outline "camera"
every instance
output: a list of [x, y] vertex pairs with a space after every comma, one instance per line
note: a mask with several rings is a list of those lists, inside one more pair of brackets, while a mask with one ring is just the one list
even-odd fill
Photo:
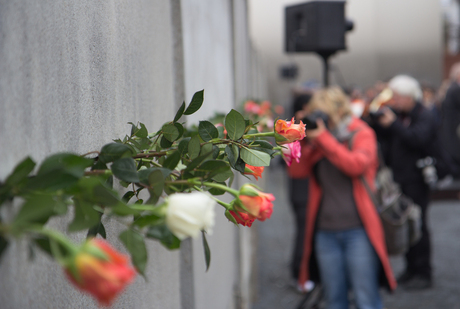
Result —
[[328, 125], [329, 116], [325, 113], [319, 110], [317, 110], [307, 116], [302, 120], [305, 125], [307, 130], [314, 129], [318, 128], [317, 127], [316, 119], [322, 119], [326, 126], [327, 129]]
[[435, 165], [437, 160], [429, 156], [424, 158], [417, 160], [416, 165], [418, 168], [422, 170], [422, 173], [425, 183], [433, 187], [436, 183], [438, 179], [437, 172]]

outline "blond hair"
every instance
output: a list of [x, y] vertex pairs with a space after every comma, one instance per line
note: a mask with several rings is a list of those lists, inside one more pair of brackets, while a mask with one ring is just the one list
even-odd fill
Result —
[[339, 87], [330, 87], [328, 88], [319, 90], [315, 92], [307, 108], [312, 112], [318, 110], [319, 110], [327, 114], [335, 127], [343, 118], [352, 114], [349, 98], [346, 95]]

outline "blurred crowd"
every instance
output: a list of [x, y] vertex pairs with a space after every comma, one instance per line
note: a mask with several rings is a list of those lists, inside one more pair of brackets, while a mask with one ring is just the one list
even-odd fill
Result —
[[[328, 308], [349, 308], [351, 294], [356, 308], [382, 309], [383, 305], [379, 293], [379, 287], [384, 286], [393, 291], [398, 285], [407, 290], [429, 289], [433, 286], [431, 262], [432, 250], [428, 225], [428, 208], [430, 200], [430, 190], [442, 188], [460, 177], [460, 63], [453, 66], [450, 77], [438, 87], [419, 81], [409, 75], [397, 75], [387, 81], [379, 81], [367, 89], [331, 87], [323, 88], [314, 83], [293, 92], [292, 113], [297, 123], [301, 121], [307, 125], [307, 138], [303, 141], [300, 161], [292, 163], [289, 167], [291, 204], [296, 220], [296, 233], [291, 265], [291, 275], [296, 280], [299, 291], [310, 293], [319, 285], [324, 291], [324, 298]], [[394, 181], [400, 186], [402, 192], [416, 203], [421, 209], [421, 238], [405, 252], [405, 271], [395, 277], [390, 265], [381, 221], [370, 191], [375, 190], [375, 176], [383, 163], [392, 169]]]

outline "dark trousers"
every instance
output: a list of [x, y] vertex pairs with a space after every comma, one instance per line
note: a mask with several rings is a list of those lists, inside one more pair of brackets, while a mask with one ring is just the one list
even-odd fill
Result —
[[303, 252], [304, 238], [305, 232], [306, 210], [306, 201], [304, 202], [296, 202], [292, 203], [293, 212], [295, 217], [295, 231], [294, 246], [292, 254], [291, 263], [291, 274], [293, 278], [297, 280], [299, 275], [300, 270], [300, 266]]
[[407, 272], [425, 277], [431, 279], [432, 272], [431, 263], [431, 246], [430, 235], [427, 224], [429, 197], [430, 191], [428, 186], [424, 183], [412, 183], [401, 186], [402, 192], [413, 200], [417, 204], [421, 207], [422, 219], [422, 235], [420, 241], [410, 248], [406, 255], [406, 268]]

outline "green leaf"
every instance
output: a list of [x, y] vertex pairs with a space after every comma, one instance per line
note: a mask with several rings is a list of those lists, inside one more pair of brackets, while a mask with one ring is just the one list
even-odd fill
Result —
[[[251, 120], [245, 120], [245, 124], [246, 126], [244, 134], [247, 134], [251, 129], [254, 125], [253, 121]], [[257, 133], [257, 130], [256, 131]]]
[[41, 165], [37, 174], [39, 176], [59, 169], [63, 169], [67, 173], [76, 177], [83, 177], [85, 169], [89, 167], [93, 164], [94, 160], [81, 157], [77, 155], [68, 153], [60, 153], [51, 156], [45, 159], [45, 160]]
[[163, 173], [160, 169], [156, 169], [150, 173], [148, 178], [150, 187], [151, 187], [150, 193], [155, 195], [155, 196], [159, 198], [160, 197], [162, 193], [164, 188], [165, 178]]
[[206, 232], [202, 231], [202, 236], [203, 244], [205, 259], [206, 267], [206, 271], [208, 271], [210, 265], [211, 259], [211, 254], [210, 249], [208, 243], [206, 239], [205, 233]]
[[165, 124], [162, 128], [163, 136], [170, 142], [174, 142], [179, 136], [179, 131], [177, 127], [173, 124]]
[[80, 198], [74, 198], [75, 202], [75, 213], [74, 220], [70, 223], [68, 227], [68, 231], [71, 232], [79, 231], [84, 229], [88, 229], [96, 225], [100, 222], [100, 213], [93, 208], [92, 204], [89, 203]]
[[178, 150], [180, 154], [180, 156], [183, 156], [188, 153], [188, 146], [191, 139], [192, 138], [189, 137], [185, 138], [180, 141], [178, 146]]
[[228, 138], [233, 139], [231, 140], [236, 140], [240, 139], [243, 135], [245, 131], [246, 125], [244, 117], [238, 112], [233, 109], [226, 115], [224, 123], [227, 133]]
[[180, 243], [181, 243], [179, 239], [174, 235], [171, 232], [166, 226], [167, 225], [154, 225], [156, 226], [151, 226], [146, 234], [147, 237], [159, 240], [165, 247], [171, 250], [180, 248]]
[[200, 155], [201, 156], [205, 154], [208, 154], [209, 159], [210, 158], [212, 157], [213, 149], [213, 145], [209, 143], [208, 144], [204, 144], [201, 148]]
[[176, 114], [174, 118], [173, 122], [177, 122], [181, 117], [183, 114], [185, 110], [185, 102], [183, 102]]
[[[160, 140], [160, 146], [163, 148], [170, 148], [172, 146], [173, 142], [171, 142], [164, 136], [162, 136]], [[175, 127], [174, 128], [177, 130]]]
[[239, 157], [234, 167], [233, 168], [243, 174], [245, 171], [246, 163], [240, 158]]
[[35, 162], [29, 157], [27, 157], [16, 166], [13, 171], [8, 177], [5, 182], [5, 183], [9, 185], [14, 186], [22, 182], [27, 179], [27, 177], [33, 170], [35, 166]]
[[214, 181], [219, 182], [223, 182], [225, 181], [233, 175], [233, 173], [228, 165], [227, 167], [226, 165], [226, 169], [220, 170], [219, 172], [212, 176], [211, 177]]
[[212, 147], [212, 157], [213, 159], [217, 159], [218, 155], [219, 157], [220, 152], [220, 148], [218, 146], [214, 145]]
[[210, 178], [219, 173], [228, 171], [229, 170], [229, 166], [224, 161], [220, 160], [209, 160], [201, 164], [197, 169], [196, 167], [196, 171], [195, 175], [198, 176], [202, 176], [206, 175], [207, 177], [205, 178]]
[[126, 182], [132, 182], [136, 183], [139, 182], [139, 178], [137, 172], [137, 167], [135, 162], [133, 158], [122, 158], [117, 160], [112, 164], [111, 169], [115, 177]]
[[256, 140], [251, 146], [257, 145], [258, 147], [263, 148], [269, 149], [272, 150], [274, 146], [268, 142], [263, 140]]
[[240, 155], [242, 160], [246, 163], [253, 166], [269, 166], [271, 158], [270, 155], [264, 152], [247, 148], [244, 147], [240, 149]]
[[187, 172], [192, 170], [199, 166], [203, 161], [207, 159], [212, 152], [212, 149], [211, 151], [200, 156], [191, 161], [187, 166], [188, 167], [184, 170]]
[[[42, 250], [46, 253], [53, 257], [53, 254], [51, 248], [50, 241], [49, 237], [45, 236], [37, 236], [31, 240]], [[58, 247], [60, 252], [63, 253], [64, 256], [68, 256], [70, 252], [60, 244], [58, 242], [57, 244], [57, 248]]]
[[[211, 193], [213, 195], [222, 195], [226, 193], [226, 191], [222, 189], [212, 188], [207, 187], [209, 193]], [[226, 186], [226, 183], [224, 182], [216, 182], [221, 185]]]
[[140, 216], [134, 220], [133, 224], [141, 228], [142, 228], [149, 225], [156, 225], [160, 222], [162, 222], [164, 221], [164, 217], [154, 214], [150, 214], [148, 215]]
[[207, 142], [215, 138], [218, 138], [219, 134], [217, 129], [211, 122], [207, 121], [200, 121], [199, 124], [198, 128], [198, 132], [203, 141]]
[[[106, 231], [104, 226], [99, 218], [99, 223], [89, 229], [87, 234], [87, 238], [96, 237], [98, 233], [100, 235], [105, 239], [106, 239]], [[100, 215], [100, 218], [102, 217], [102, 212]]]
[[125, 193], [122, 198], [123, 202], [128, 203], [131, 198], [134, 197], [135, 193], [133, 191], [129, 191]]
[[145, 185], [149, 185], [149, 177], [152, 172], [156, 170], [159, 170], [163, 174], [163, 178], [165, 178], [170, 175], [170, 174], [172, 171], [168, 169], [164, 168], [158, 168], [155, 167], [151, 168], [139, 170], [138, 175], [139, 175], [140, 183], [144, 184]]
[[201, 146], [200, 139], [198, 135], [196, 135], [192, 137], [188, 144], [188, 151], [189, 155], [192, 160], [198, 157], [200, 153]]
[[134, 154], [131, 147], [125, 144], [117, 143], [109, 143], [111, 144], [107, 144], [102, 147], [101, 152], [99, 156], [99, 161], [103, 163], [107, 163], [112, 162], [120, 158], [129, 157], [130, 157]]
[[18, 213], [14, 219], [12, 225], [16, 227], [26, 225], [32, 223], [45, 223], [55, 212], [55, 208], [58, 203], [51, 194], [41, 194], [37, 193], [32, 195], [28, 196]]
[[92, 165], [95, 160], [83, 158], [74, 154], [64, 153], [60, 153], [49, 157], [43, 162], [36, 176], [29, 179], [26, 184], [27, 189], [32, 190], [45, 190], [52, 191], [69, 188], [77, 183], [79, 178], [83, 176], [86, 168]]
[[144, 124], [142, 123], [140, 123], [140, 127], [137, 131], [136, 133], [135, 131], [135, 136], [142, 138], [146, 138], [148, 135], [148, 131]]
[[232, 222], [236, 225], [238, 225], [237, 221], [236, 220], [232, 215], [228, 209], [225, 211], [225, 215], [228, 220]]
[[145, 270], [147, 262], [147, 252], [145, 244], [144, 237], [136, 231], [129, 229], [122, 232], [119, 236], [119, 238], [126, 248], [130, 253], [132, 258], [132, 262], [137, 271], [145, 277]]
[[204, 90], [203, 90], [196, 92], [193, 96], [191, 101], [184, 113], [186, 115], [190, 115], [194, 113], [200, 109], [203, 103], [204, 97]]
[[179, 152], [177, 151], [176, 151], [171, 154], [167, 156], [163, 164], [164, 167], [171, 170], [174, 170], [179, 162], [181, 157]]
[[277, 144], [283, 143], [287, 143], [285, 142], [289, 140], [275, 131], [275, 140]]
[[236, 162], [239, 157], [239, 150], [237, 146], [235, 145], [229, 146], [231, 145], [227, 145], [225, 149], [225, 152], [227, 155], [228, 160], [232, 168], [236, 168], [235, 167]]
[[102, 184], [99, 184], [93, 188], [92, 195], [93, 199], [92, 200], [94, 203], [99, 204], [106, 206], [114, 206], [118, 204], [120, 202], [118, 194], [113, 190], [109, 188]]
[[183, 136], [185, 128], [184, 130], [184, 128], [182, 124], [178, 123], [174, 123], [174, 125], [177, 129], [179, 133], [179, 137], [177, 138], [176, 139], [176, 140]]
[[224, 134], [225, 128], [222, 126], [217, 126], [218, 134], [219, 134], [218, 137], [222, 139], [226, 136]]

